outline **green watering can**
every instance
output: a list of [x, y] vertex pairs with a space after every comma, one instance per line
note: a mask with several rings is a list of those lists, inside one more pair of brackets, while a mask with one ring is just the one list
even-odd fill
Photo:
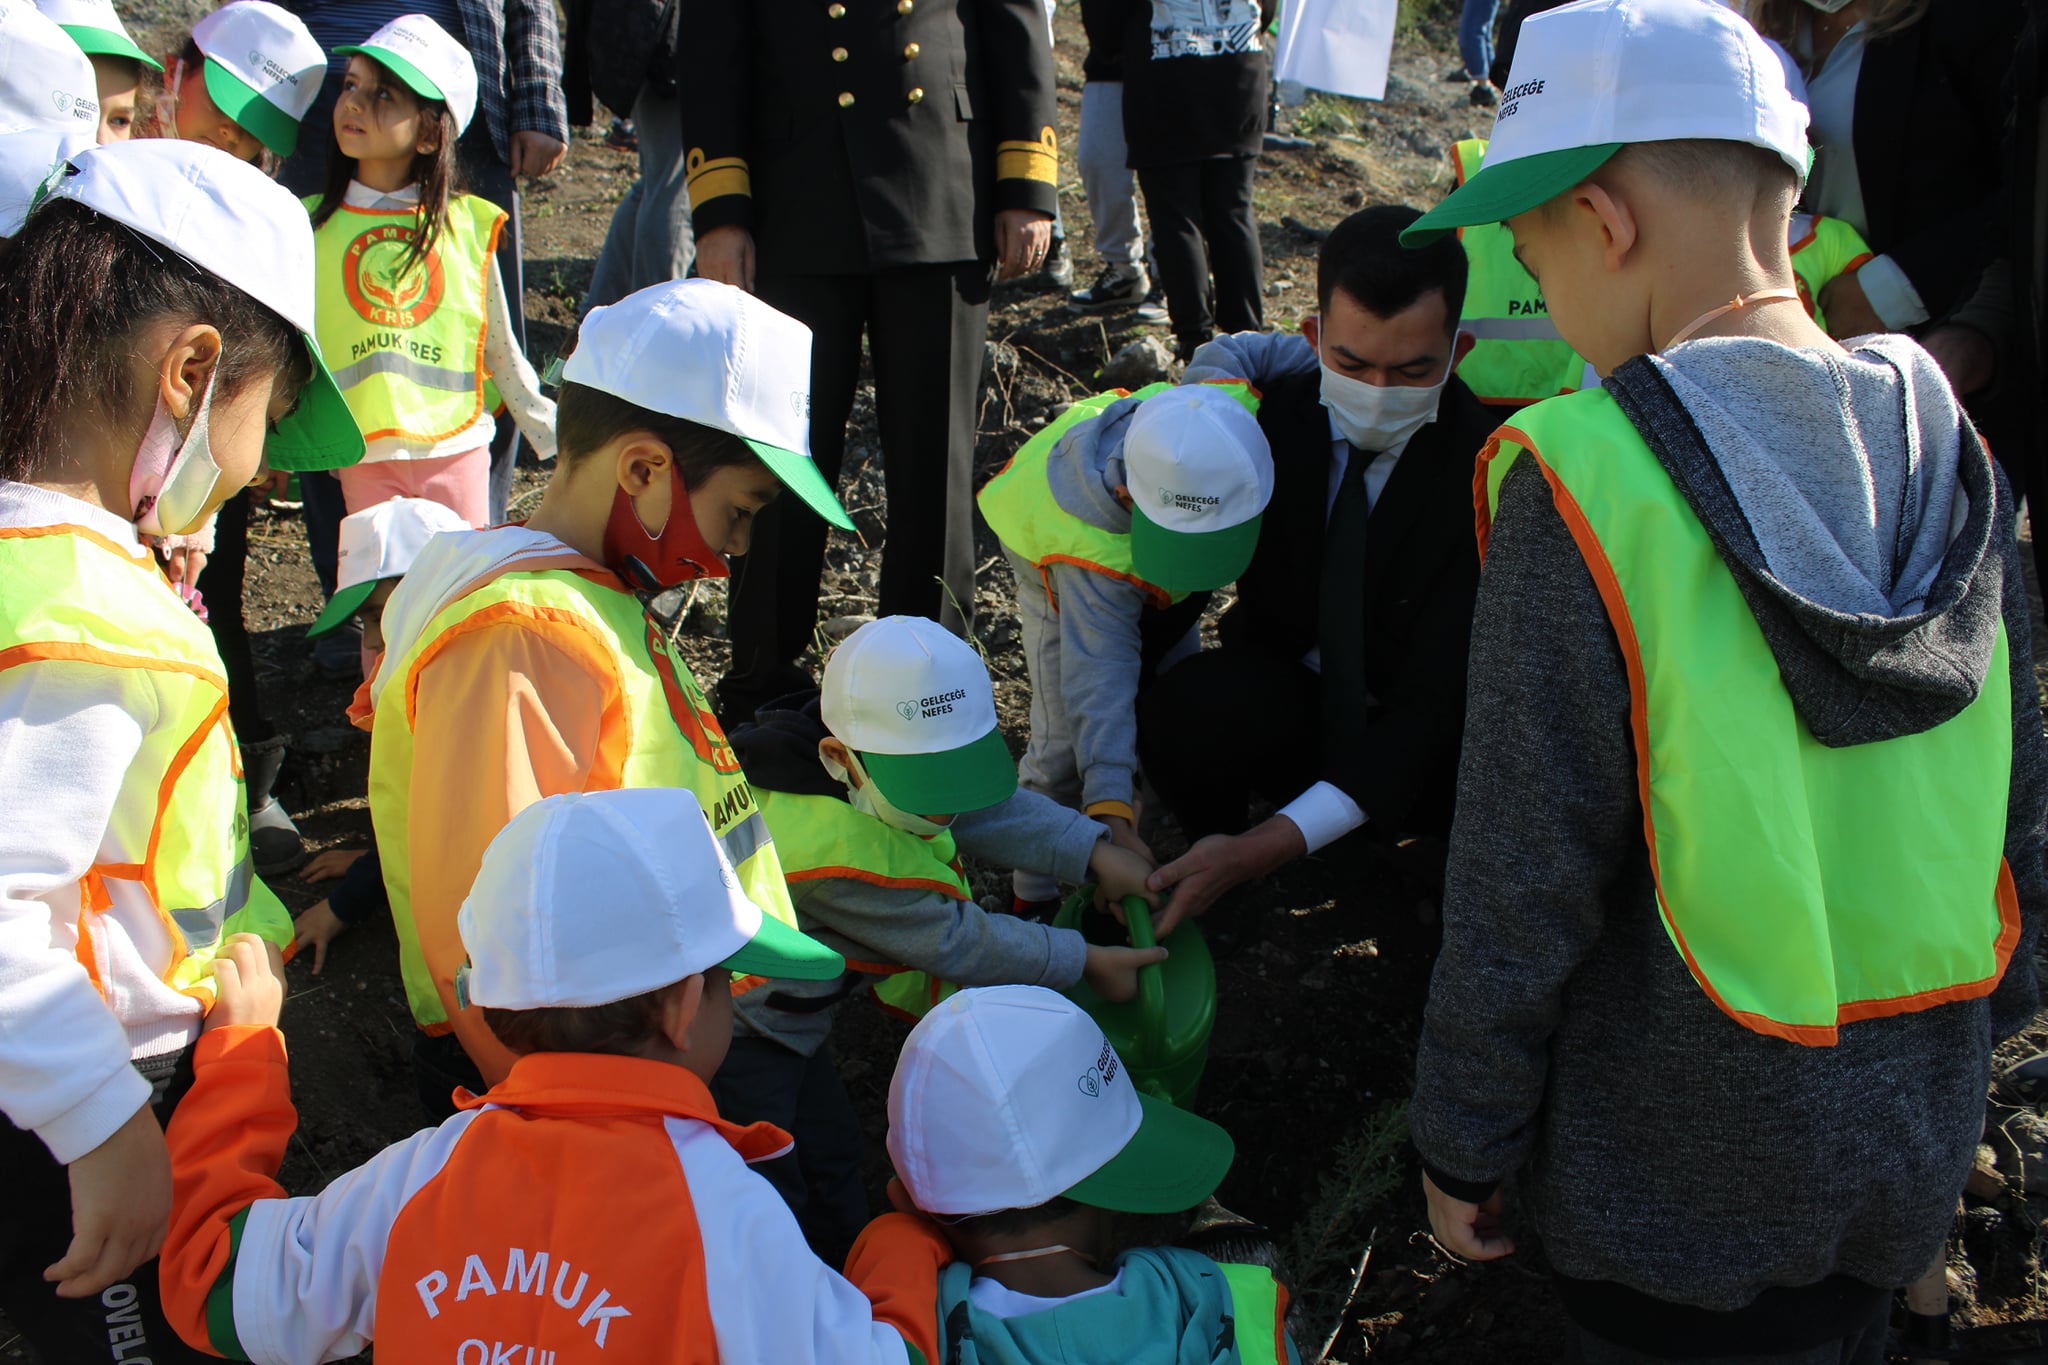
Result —
[[[1185, 919], [1164, 942], [1170, 957], [1138, 971], [1138, 996], [1126, 1003], [1102, 1001], [1083, 979], [1064, 993], [1097, 1021], [1143, 1092], [1185, 1108], [1192, 1105], [1205, 1065], [1216, 1012], [1216, 979], [1213, 960], [1198, 925]], [[1151, 912], [1143, 899], [1131, 896], [1123, 901], [1131, 947], [1146, 948], [1155, 944]], [[1084, 916], [1093, 901], [1094, 887], [1083, 887], [1063, 905], [1054, 922], [1059, 927], [1082, 929]]]

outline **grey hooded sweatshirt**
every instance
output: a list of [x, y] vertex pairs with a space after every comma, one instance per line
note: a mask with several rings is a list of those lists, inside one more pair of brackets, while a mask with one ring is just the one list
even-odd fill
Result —
[[1953, 716], [1979, 695], [2001, 618], [2010, 641], [2013, 753], [2009, 790], [1982, 794], [2006, 809], [2006, 851], [2022, 907], [2023, 933], [2005, 978], [1991, 997], [1842, 1026], [1836, 1047], [1805, 1047], [1747, 1030], [1719, 1010], [1690, 976], [1654, 907], [1622, 655], [1593, 581], [1533, 461], [1519, 461], [1504, 480], [1477, 599], [1468, 712], [1444, 909], [1444, 941], [1426, 1013], [1410, 1124], [1427, 1168], [1452, 1195], [1476, 1199], [1519, 1172], [1518, 1203], [1538, 1230], [1574, 1317], [1588, 1304], [1694, 1305], [1690, 1340], [1776, 1304], [1775, 1326], [1747, 1344], [1789, 1349], [1802, 1323], [1825, 1329], [1825, 1295], [1907, 1284], [1936, 1262], [1978, 1137], [1993, 1043], [2029, 1020], [2037, 1002], [2032, 960], [2044, 901], [2043, 834], [2048, 778], [2011, 496], [1928, 355], [1908, 339], [1870, 338], [1849, 356], [1749, 339], [1701, 339], [1620, 366], [1606, 385], [1698, 515], [1750, 604], [1801, 719], [1822, 744], [1845, 747], [1923, 731]]

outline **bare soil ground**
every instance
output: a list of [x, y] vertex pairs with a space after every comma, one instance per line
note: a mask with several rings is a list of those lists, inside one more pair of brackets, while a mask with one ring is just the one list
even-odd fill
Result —
[[[1235, 1134], [1239, 1158], [1219, 1197], [1231, 1208], [1274, 1229], [1297, 1288], [1296, 1340], [1309, 1361], [1534, 1362], [1560, 1358], [1563, 1325], [1543, 1282], [1540, 1248], [1491, 1267], [1456, 1264], [1431, 1241], [1402, 1121], [1436, 925], [1432, 889], [1398, 865], [1344, 866], [1313, 858], [1239, 894], [1209, 917], [1222, 1001], [1199, 1108]], [[1491, 122], [1443, 72], [1456, 64], [1450, 32], [1427, 25], [1402, 32], [1385, 103], [1316, 98], [1290, 121], [1313, 145], [1260, 156], [1256, 198], [1265, 251], [1269, 323], [1289, 328], [1314, 307], [1315, 233], [1365, 203], [1431, 203], [1448, 188], [1447, 146]], [[420, 1124], [409, 1062], [412, 1028], [398, 979], [393, 931], [384, 921], [339, 940], [321, 977], [295, 962], [285, 1017], [301, 1119], [282, 1178], [293, 1192], [310, 1192]], [[267, 708], [296, 739], [281, 793], [315, 847], [359, 846], [367, 840], [367, 740], [342, 719], [353, 685], [324, 678], [312, 667], [303, 633], [321, 604], [297, 515], [264, 512], [254, 520], [247, 601]], [[993, 311], [977, 466], [985, 478], [1060, 404], [1098, 390], [1097, 369], [1142, 330], [1125, 314], [1079, 317], [1059, 292], [1005, 287]], [[572, 322], [613, 208], [637, 176], [636, 158], [602, 145], [602, 125], [580, 133], [563, 167], [524, 195], [529, 353], [543, 362]], [[1987, 1178], [1958, 1245], [1953, 1275], [1967, 1322], [2036, 1316], [2042, 1289], [2039, 1238], [2048, 1200], [2025, 1190], [2037, 1144]], [[872, 405], [857, 406], [845, 496], [869, 544], [836, 537], [819, 603], [820, 618], [871, 613], [885, 521]], [[1008, 569], [984, 527], [975, 605], [1007, 738], [1021, 752], [1029, 705]], [[870, 1127], [873, 1193], [880, 1198], [883, 1099], [902, 1028], [861, 1006], [843, 1010], [839, 1054]], [[1078, 9], [1068, 0], [1058, 16], [1062, 201], [1079, 284], [1092, 278], [1087, 207], [1071, 162], [1081, 89]], [[711, 588], [693, 616], [686, 653], [707, 687], [725, 668], [722, 590]], [[1007, 906], [1007, 877], [973, 868], [983, 904]], [[187, 0], [141, 0], [145, 23], [177, 20]], [[276, 888], [296, 910], [317, 901], [322, 890], [287, 878]], [[2021, 1057], [2048, 1045], [2047, 1026], [2008, 1050]], [[8, 1334], [0, 1323], [0, 1359], [32, 1359]], [[544, 474], [522, 470], [521, 496], [537, 497]], [[1166, 856], [1182, 845], [1169, 824], [1154, 844]], [[1993, 1119], [2033, 1118], [2033, 1110], [2006, 1109]]]

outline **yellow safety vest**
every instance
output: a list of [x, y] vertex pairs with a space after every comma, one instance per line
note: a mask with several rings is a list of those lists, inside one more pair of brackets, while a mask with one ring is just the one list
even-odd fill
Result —
[[[1021, 446], [1009, 463], [986, 483], [976, 498], [984, 518], [1003, 546], [1038, 568], [1056, 610], [1057, 604], [1048, 570], [1053, 563], [1064, 563], [1129, 582], [1142, 590], [1152, 607], [1164, 607], [1185, 598], [1140, 578], [1133, 568], [1129, 532], [1114, 532], [1092, 525], [1059, 505], [1051, 490], [1046, 474], [1050, 454], [1069, 429], [1125, 398], [1148, 399], [1175, 386], [1162, 381], [1133, 392], [1119, 389], [1081, 399]], [[1260, 396], [1249, 384], [1234, 380], [1211, 382], [1256, 414]]]
[[134, 717], [147, 727], [123, 782], [116, 814], [125, 828], [150, 828], [146, 857], [141, 863], [97, 864], [87, 873], [79, 922], [78, 958], [100, 985], [100, 963], [94, 947], [93, 916], [110, 906], [106, 882], [139, 884], [168, 930], [173, 956], [161, 970], [163, 981], [210, 1004], [214, 993], [208, 967], [225, 936], [249, 931], [284, 946], [294, 938], [290, 915], [252, 870], [242, 768], [227, 711], [227, 684], [212, 634], [153, 567], [87, 527], [56, 525], [0, 531], [0, 670], [40, 661], [59, 660], [148, 673], [158, 704], [154, 717]]
[[1597, 388], [1531, 407], [1497, 433], [1480, 455], [1478, 519], [1483, 553], [1504, 476], [1524, 454], [1536, 461], [1599, 589], [1627, 664], [1640, 791], [1659, 912], [1691, 974], [1715, 1004], [1746, 1028], [1808, 1046], [1833, 1045], [1839, 1025], [1987, 995], [1996, 987], [2018, 938], [2017, 896], [2003, 854], [2011, 754], [2011, 695], [2003, 626], [1978, 698], [1949, 721], [1918, 734], [1846, 747], [1824, 747], [1800, 722], [1771, 651], [1737, 583], [1667, 472], [1610, 395]]
[[1840, 275], [1852, 272], [1871, 259], [1873, 254], [1858, 232], [1845, 221], [1825, 216], [1794, 214], [1791, 225], [1789, 247], [1799, 295], [1810, 316], [1821, 326], [1827, 325], [1817, 302], [1825, 287]]
[[506, 214], [488, 200], [459, 194], [448, 203], [446, 221], [424, 263], [399, 276], [399, 266], [418, 230], [413, 209], [375, 210], [341, 206], [315, 231], [317, 341], [366, 440], [393, 439], [428, 446], [471, 428], [498, 402], [484, 371], [487, 281]]
[[[1579, 389], [1585, 363], [1558, 334], [1538, 285], [1513, 254], [1513, 235], [1504, 224], [1496, 223], [1459, 228], [1459, 236], [1468, 256], [1469, 274], [1460, 327], [1477, 339], [1456, 372], [1481, 400], [1494, 406], [1517, 407]], [[1452, 162], [1460, 186], [1481, 168], [1488, 144], [1485, 139], [1464, 139], [1454, 144]]]
[[441, 1032], [448, 1018], [420, 945], [410, 894], [410, 783], [414, 756], [413, 707], [419, 671], [447, 639], [495, 619], [570, 618], [587, 627], [612, 658], [623, 693], [631, 742], [619, 786], [686, 788], [698, 798], [748, 897], [767, 914], [794, 926], [795, 919], [775, 846], [733, 749], [688, 668], [629, 593], [590, 582], [569, 569], [503, 573], [440, 610], [395, 664], [373, 718], [369, 800], [400, 949], [402, 973], [415, 1021], [423, 1028]]

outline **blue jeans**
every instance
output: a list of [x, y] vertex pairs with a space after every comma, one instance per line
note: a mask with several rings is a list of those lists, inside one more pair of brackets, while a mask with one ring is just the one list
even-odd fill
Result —
[[1459, 26], [1459, 43], [1460, 53], [1467, 76], [1475, 80], [1486, 80], [1494, 58], [1494, 27], [1499, 0], [1464, 0]]

